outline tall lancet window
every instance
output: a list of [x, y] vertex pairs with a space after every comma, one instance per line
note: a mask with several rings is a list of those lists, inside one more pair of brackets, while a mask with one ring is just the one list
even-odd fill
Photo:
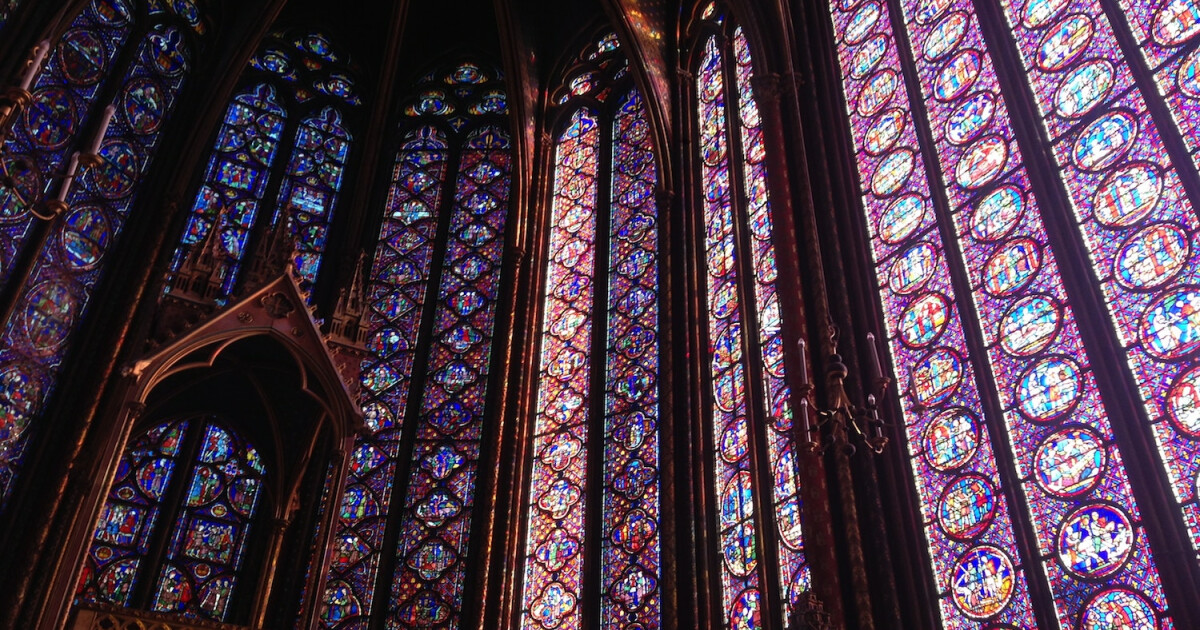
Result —
[[[85, 314], [91, 295], [154, 157], [192, 63], [198, 37], [205, 29], [197, 7], [189, 0], [176, 1], [169, 10], [160, 3], [125, 0], [96, 0], [85, 6], [49, 54], [44, 68], [31, 87], [32, 101], [17, 121], [0, 158], [17, 185], [0, 190], [0, 280], [20, 291], [14, 310], [4, 324], [0, 350], [0, 504], [8, 500], [28, 442], [30, 429], [55, 385], [71, 336]], [[63, 194], [65, 183], [58, 174], [66, 170], [75, 151], [88, 151], [89, 134], [97, 134], [109, 103], [116, 109], [99, 147], [100, 164], [82, 171], [63, 200], [69, 208], [43, 231], [33, 215], [34, 206]]]
[[184, 236], [170, 264], [173, 270], [207, 238], [215, 223], [218, 231], [214, 237], [224, 264], [223, 290], [228, 294], [235, 289], [247, 249], [258, 225], [271, 229], [281, 222], [289, 222], [297, 243], [296, 267], [305, 286], [315, 283], [352, 140], [343, 120], [343, 113], [361, 105], [347, 60], [322, 33], [314, 31], [279, 32], [268, 37], [243, 73], [241, 85], [229, 103], [201, 185], [194, 200]]
[[661, 624], [659, 516], [658, 385], [659, 274], [656, 193], [658, 177], [647, 104], [630, 79], [627, 60], [616, 36], [609, 34], [587, 47], [555, 96], [559, 125], [553, 163], [554, 180], [546, 277], [537, 404], [525, 550], [521, 626], [525, 630], [576, 629], [598, 625], [608, 628], [658, 628]]
[[363, 365], [363, 406], [373, 435], [357, 442], [340, 508], [320, 619], [327, 628], [359, 628], [369, 616], [383, 617], [387, 628], [459, 628], [473, 546], [479, 544], [469, 539], [475, 511], [475, 481], [488, 417], [499, 413], [486, 404], [496, 379], [492, 377], [493, 349], [509, 201], [511, 157], [506, 90], [500, 73], [466, 61], [423, 76], [402, 111], [397, 155], [369, 281], [371, 357]]
[[[946, 628], [1055, 622], [1065, 628], [1173, 628], [1160, 562], [1187, 563], [1180, 555], [1153, 557], [1146, 505], [1169, 520], [1153, 530], [1200, 544], [1197, 503], [1200, 317], [1197, 235], [1194, 111], [1189, 108], [1200, 8], [1178, 0], [1004, 0], [998, 4], [961, 0], [829, 1], [877, 276], [893, 361], [900, 377], [910, 454]], [[1154, 493], [1138, 494], [1124, 463], [1157, 457], [1179, 505], [1156, 506]], [[1121, 437], [1140, 432], [1157, 442], [1159, 454], [1141, 452], [1140, 441]], [[1101, 297], [1109, 310], [1084, 308], [1091, 295]], [[1093, 271], [1071, 278], [1059, 264]], [[1140, 404], [1145, 418], [1115, 411]], [[1041, 118], [1024, 121], [1014, 111], [1037, 111]], [[1110, 327], [1115, 344], [1098, 342]], [[997, 67], [1013, 68], [1011, 77], [999, 77]], [[1157, 80], [1158, 93], [1142, 91]]]
[[[696, 77], [701, 192], [705, 243], [707, 334], [712, 353], [708, 377], [711, 388], [711, 439], [714, 446], [713, 487], [717, 502], [723, 602], [727, 628], [761, 628], [760, 609], [765, 588], [778, 593], [786, 616], [797, 596], [811, 587], [801, 527], [801, 503], [793, 429], [793, 411], [784, 368], [772, 214], [767, 179], [765, 140], [752, 85], [755, 70], [745, 33], [712, 4], [705, 10]], [[756, 513], [755, 505], [770, 506], [771, 513]]]

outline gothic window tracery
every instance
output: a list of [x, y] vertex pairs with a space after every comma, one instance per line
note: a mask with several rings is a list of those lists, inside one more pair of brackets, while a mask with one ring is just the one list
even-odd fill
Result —
[[[355, 627], [374, 612], [385, 616], [387, 628], [460, 628], [476, 491], [475, 484], [489, 410], [493, 350], [508, 212], [512, 155], [508, 129], [507, 91], [501, 73], [466, 60], [422, 76], [401, 110], [400, 141], [368, 286], [370, 309], [369, 357], [363, 365], [363, 407], [373, 435], [357, 442], [341, 504], [321, 613], [322, 625], [331, 628]], [[396, 549], [383, 548], [389, 531], [395, 532]], [[412, 452], [401, 452], [405, 435], [412, 436]]]
[[[14, 311], [5, 324], [0, 351], [0, 394], [4, 411], [0, 419], [0, 499], [6, 500], [22, 461], [32, 423], [54, 388], [72, 334], [82, 320], [110, 249], [117, 240], [153, 158], [191, 66], [197, 36], [205, 31], [199, 8], [189, 0], [181, 0], [167, 7], [157, 2], [142, 3], [123, 0], [94, 0], [81, 11], [54, 48], [32, 88], [33, 100], [16, 124], [4, 148], [5, 167], [18, 183], [0, 194], [0, 279], [8, 283], [23, 281]], [[109, 97], [116, 111], [99, 148], [100, 165], [84, 170], [66, 196], [66, 215], [56, 219], [40, 252], [21, 252], [35, 244], [32, 205], [57, 195], [64, 184], [61, 176], [73, 151], [83, 151], [84, 134], [97, 129]], [[15, 259], [28, 255], [34, 259], [26, 278], [12, 277]]]
[[[1121, 619], [1127, 628], [1170, 627], [1170, 609], [1136, 491], [1124, 466], [1142, 457], [1136, 442], [1118, 440], [1113, 424], [1135, 427], [1141, 421], [1110, 412], [1130, 397], [1141, 402], [1177, 501], [1172, 527], [1185, 528], [1195, 546], [1196, 457], [1188, 424], [1197, 322], [1190, 307], [1197, 268], [1191, 244], [1198, 221], [1188, 191], [1195, 185], [1194, 148], [1186, 82], [1200, 14], [1192, 2], [1119, 0], [1110, 12], [1097, 0], [1005, 0], [994, 9], [1011, 30], [989, 33], [977, 3], [955, 0], [829, 1], [888, 337], [901, 384], [915, 479], [924, 509], [935, 582], [950, 585], [941, 607], [944, 624], [1014, 622], [1032, 625], [1031, 607], [1069, 628], [1100, 628]], [[1034, 546], [1018, 544], [1003, 514], [1024, 510]], [[1067, 281], [1058, 264], [1066, 256], [1089, 262], [1090, 277]], [[1136, 387], [1129, 392], [1096, 374], [1109, 359]], [[1073, 305], [1097, 289], [1109, 312], [1097, 316]], [[1111, 327], [1120, 345], [1113, 352], [1081, 329]], [[1044, 583], [1052, 601], [1034, 601], [1025, 591], [1026, 580]], [[1029, 129], [1009, 110], [1033, 106], [1042, 116]], [[1009, 506], [998, 484], [1020, 485], [1020, 504]], [[962, 318], [976, 320], [983, 339], [963, 338]], [[1007, 84], [998, 73], [1001, 58], [1018, 62]], [[938, 405], [965, 399], [974, 400], [949, 416]], [[1032, 173], [1038, 155], [1053, 157], [1049, 171]], [[1156, 80], [1161, 94], [1143, 93], [1142, 78]], [[1004, 435], [1009, 448], [987, 445], [988, 435]], [[1007, 544], [988, 542], [1000, 526]], [[943, 565], [946, 556], [961, 558], [954, 567]], [[971, 547], [946, 553], [947, 545]]]
[[[616, 628], [658, 628], [661, 623], [658, 454], [659, 404], [658, 378], [659, 275], [656, 191], [658, 176], [647, 105], [628, 77], [628, 62], [617, 35], [607, 33], [585, 48], [553, 97], [565, 122], [555, 141], [553, 189], [533, 454], [523, 572], [521, 626], [528, 629], [583, 628], [588, 599], [596, 602], [601, 625]], [[584, 575], [583, 567], [590, 557], [600, 561], [595, 576]], [[600, 523], [586, 516], [598, 500]], [[589, 488], [600, 488], [600, 498], [588, 495]], [[602, 459], [588, 455], [602, 448]]]
[[[753, 87], [754, 69], [750, 45], [743, 30], [717, 6], [710, 3], [702, 14], [701, 52], [696, 77], [696, 112], [700, 143], [700, 176], [704, 218], [707, 336], [713, 353], [710, 368], [714, 485], [718, 508], [723, 606], [727, 628], [761, 627], [760, 610], [765, 588], [780, 594], [786, 618], [797, 597], [812, 586], [804, 550], [791, 392], [785, 374], [773, 226], [767, 176], [765, 140]], [[761, 559], [777, 558], [779, 583], [769, 583]], [[771, 513], [756, 513], [756, 496], [768, 497], [760, 505], [770, 506]], [[774, 530], [764, 539], [765, 528]]]
[[[183, 238], [173, 257], [170, 268], [175, 269], [206, 238], [215, 222], [219, 230], [219, 246], [224, 265], [222, 290], [227, 294], [235, 290], [246, 251], [257, 230], [272, 230], [281, 222], [289, 224], [296, 243], [295, 265], [303, 286], [310, 288], [316, 282], [352, 142], [344, 120], [345, 112], [357, 109], [361, 102], [347, 57], [336, 51], [331, 41], [319, 31], [287, 31], [268, 37], [243, 74], [243, 86], [232, 98], [217, 136], [202, 185], [197, 193]], [[276, 196], [273, 207], [269, 195]]]

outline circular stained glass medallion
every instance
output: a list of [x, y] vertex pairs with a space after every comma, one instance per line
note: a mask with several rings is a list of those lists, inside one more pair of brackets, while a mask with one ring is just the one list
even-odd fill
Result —
[[1171, 291], [1152, 302], [1144, 313], [1140, 328], [1140, 333], [1147, 350], [1153, 356], [1160, 359], [1169, 360], [1178, 359], [1191, 353], [1200, 347], [1200, 288], [1186, 288]]
[[1072, 70], [1060, 84], [1055, 93], [1055, 106], [1058, 114], [1066, 118], [1077, 118], [1088, 113], [1108, 96], [1114, 82], [1114, 71], [1111, 62], [1104, 60], [1095, 60]]
[[994, 181], [997, 176], [1001, 173], [1007, 163], [1008, 151], [1008, 145], [1001, 137], [993, 135], [982, 138], [967, 148], [959, 159], [956, 169], [956, 182], [964, 188], [971, 190], [979, 189]]
[[869, 155], [879, 155], [890, 149], [900, 137], [905, 127], [907, 117], [904, 111], [899, 109], [891, 109], [881, 114], [872, 124], [865, 134], [865, 149]]
[[1014, 592], [1016, 575], [1010, 558], [1001, 549], [988, 545], [982, 545], [969, 550], [955, 565], [951, 587], [954, 604], [968, 616], [977, 619], [986, 619], [999, 613], [1007, 606]]
[[729, 615], [729, 630], [754, 630], [761, 628], [760, 595], [758, 590], [751, 589], [742, 592], [733, 605]]
[[1028, 0], [1022, 13], [1022, 22], [1026, 27], [1035, 29], [1043, 26], [1056, 17], [1070, 2], [1070, 0]]
[[722, 533], [722, 546], [724, 563], [729, 572], [739, 577], [745, 577], [755, 570], [757, 566], [754, 526], [752, 520], [736, 524], [731, 530]]
[[941, 16], [949, 7], [954, 0], [921, 0], [916, 13], [916, 19], [919, 24], [927, 24]]
[[1123, 588], [1114, 588], [1101, 591], [1084, 608], [1079, 630], [1156, 630], [1158, 626], [1157, 617], [1154, 607], [1139, 593]]
[[913, 171], [915, 163], [915, 155], [913, 151], [906, 149], [900, 149], [890, 154], [879, 163], [872, 178], [871, 185], [872, 192], [881, 197], [886, 197], [896, 193], [906, 184]]
[[1200, 437], [1200, 367], [1194, 367], [1179, 377], [1169, 390], [1166, 397], [1166, 409], [1169, 416], [1177, 427], [1189, 435]]
[[129, 195], [137, 181], [139, 173], [138, 155], [130, 144], [122, 140], [116, 140], [108, 142], [102, 146], [99, 153], [103, 161], [101, 165], [88, 171], [96, 188], [104, 198], [114, 199]]
[[875, 35], [864, 42], [855, 53], [850, 64], [850, 76], [855, 79], [860, 79], [873, 70], [887, 51], [888, 41], [887, 37], [883, 35]]
[[1161, 223], [1148, 226], [1130, 236], [1121, 247], [1120, 251], [1114, 263], [1115, 276], [1122, 285], [1134, 289], [1148, 289], [1156, 287], [1171, 279], [1186, 264], [1191, 253], [1187, 235], [1177, 226], [1167, 223]]
[[889, 69], [884, 69], [875, 73], [866, 83], [858, 98], [856, 108], [859, 114], [864, 117], [870, 117], [875, 115], [890, 101], [898, 86], [898, 78], [896, 73]]
[[1000, 247], [985, 264], [983, 272], [984, 285], [988, 292], [997, 296], [1007, 296], [1021, 289], [1039, 272], [1041, 263], [1041, 250], [1035, 242], [1029, 239], [1016, 239]]
[[901, 337], [906, 344], [912, 347], [922, 347], [930, 343], [939, 336], [946, 326], [949, 316], [949, 303], [944, 297], [936, 293], [930, 293], [922, 296], [914, 301], [902, 312], [899, 325]]
[[749, 450], [745, 418], [738, 416], [728, 422], [721, 434], [719, 445], [719, 452], [722, 459], [731, 464], [738, 462], [745, 457]]
[[13, 432], [20, 432], [20, 427], [13, 425], [21, 423], [23, 418], [31, 414], [41, 400], [40, 386], [21, 365], [17, 364], [9, 367], [0, 373], [0, 402], [8, 412], [6, 416], [6, 426], [0, 429], [0, 445], [13, 438]]
[[75, 102], [64, 88], [52, 87], [35, 91], [24, 113], [27, 132], [31, 140], [38, 146], [49, 149], [57, 149], [70, 140], [77, 126], [77, 114]]
[[1089, 491], [1100, 481], [1106, 464], [1107, 452], [1099, 436], [1087, 427], [1068, 427], [1046, 437], [1035, 451], [1034, 466], [1038, 483], [1046, 492], [1059, 497], [1074, 497]]
[[1061, 309], [1053, 299], [1046, 296], [1035, 295], [1024, 298], [1013, 304], [1001, 318], [1000, 331], [1000, 342], [1005, 351], [1016, 356], [1030, 356], [1043, 350], [1055, 339], [1060, 321]]
[[1200, 47], [1189, 53], [1180, 65], [1176, 77], [1180, 90], [1185, 94], [1193, 98], [1200, 97]]
[[1168, 47], [1177, 46], [1200, 34], [1200, 6], [1193, 0], [1175, 1], [1161, 3], [1155, 15], [1151, 32], [1155, 41], [1161, 45]]
[[879, 219], [879, 230], [881, 238], [887, 243], [895, 244], [911, 236], [920, 226], [925, 218], [928, 206], [927, 202], [921, 197], [915, 194], [909, 194], [901, 197], [892, 203]]
[[102, 210], [94, 206], [82, 206], [72, 210], [62, 223], [61, 242], [66, 259], [73, 267], [79, 270], [92, 269], [104, 254], [111, 235], [110, 225]]
[[123, 110], [130, 127], [135, 133], [143, 135], [152, 133], [158, 129], [163, 119], [166, 108], [166, 101], [162, 92], [157, 83], [147, 77], [133, 81], [127, 88], [123, 100]]
[[1120, 160], [1128, 151], [1135, 140], [1138, 130], [1137, 122], [1133, 115], [1124, 111], [1115, 111], [1105, 115], [1088, 124], [1079, 134], [1072, 148], [1072, 153], [1076, 166], [1087, 171], [1100, 171]]
[[965, 144], [978, 136], [980, 132], [990, 124], [995, 111], [995, 97], [989, 92], [979, 92], [966, 99], [951, 112], [945, 124], [945, 136], [948, 141], [957, 145]]
[[1098, 188], [1092, 201], [1092, 210], [1096, 220], [1109, 227], [1123, 227], [1135, 224], [1150, 213], [1157, 206], [1163, 187], [1163, 181], [1156, 167], [1148, 164], [1133, 164], [1121, 168], [1108, 175]]
[[73, 83], [81, 85], [92, 85], [103, 76], [108, 60], [108, 52], [101, 39], [95, 34], [86, 30], [72, 30], [63, 36], [58, 48], [58, 61], [66, 78]]
[[1118, 507], [1106, 504], [1094, 504], [1080, 508], [1065, 518], [1058, 533], [1057, 550], [1060, 560], [1069, 572], [1080, 577], [1093, 579], [1107, 576], [1119, 570], [1134, 549], [1135, 532], [1128, 516]]
[[920, 404], [928, 406], [943, 402], [957, 390], [962, 381], [963, 371], [962, 361], [957, 354], [947, 348], [939, 348], [928, 355], [913, 368], [911, 390]]
[[25, 334], [32, 349], [39, 354], [49, 354], [61, 347], [72, 327], [76, 313], [77, 299], [66, 285], [58, 282], [50, 281], [34, 287], [25, 297], [22, 315]]
[[743, 470], [736, 473], [726, 484], [721, 496], [720, 508], [722, 529], [730, 528], [752, 515], [753, 505], [753, 479], [749, 471]]
[[889, 286], [895, 293], [906, 294], [913, 293], [925, 285], [934, 275], [938, 260], [938, 253], [929, 243], [919, 243], [906, 250], [892, 263], [889, 273]]
[[1078, 367], [1073, 360], [1059, 357], [1049, 357], [1039, 361], [1027, 370], [1018, 383], [1016, 393], [1016, 399], [1022, 411], [1033, 420], [1048, 421], [1058, 417], [1070, 410], [1078, 401], [1082, 392], [1083, 385]]
[[1065, 18], [1050, 28], [1039, 43], [1036, 61], [1038, 67], [1047, 72], [1055, 72], [1067, 66], [1081, 55], [1090, 43], [1094, 30], [1093, 20], [1086, 15], [1076, 14]]
[[963, 39], [969, 20], [967, 14], [960, 12], [955, 12], [948, 15], [936, 24], [926, 37], [923, 53], [926, 59], [934, 62], [954, 50]]
[[1007, 236], [1020, 220], [1025, 204], [1022, 194], [1015, 186], [1005, 185], [990, 193], [978, 203], [971, 217], [970, 227], [973, 237], [986, 242], [995, 241]]
[[958, 539], [970, 539], [983, 532], [991, 523], [996, 513], [996, 496], [992, 485], [981, 475], [969, 475], [960, 478], [947, 486], [938, 503], [938, 522], [948, 536]]
[[927, 425], [922, 436], [922, 444], [925, 458], [931, 467], [943, 472], [955, 469], [973, 459], [979, 444], [978, 428], [974, 419], [968, 411], [961, 409], [951, 409], [942, 413]]
[[29, 156], [17, 154], [8, 154], [0, 158], [3, 162], [3, 168], [11, 179], [11, 186], [5, 187], [0, 187], [0, 222], [4, 222], [15, 218], [24, 217], [33, 201], [37, 200], [42, 187], [41, 178], [41, 171]]
[[964, 50], [946, 62], [938, 72], [934, 85], [934, 96], [943, 101], [951, 101], [965, 93], [978, 78], [981, 65], [980, 53], [973, 50]]
[[853, 14], [843, 30], [843, 38], [846, 44], [854, 45], [864, 40], [874, 28], [881, 15], [881, 10], [879, 4], [875, 2], [868, 2], [861, 7]]

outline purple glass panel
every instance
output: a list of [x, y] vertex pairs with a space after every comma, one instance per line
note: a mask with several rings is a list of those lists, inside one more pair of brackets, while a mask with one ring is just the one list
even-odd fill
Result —
[[904, 395], [901, 399], [911, 464], [920, 501], [944, 627], [955, 628], [989, 628], [999, 624], [1035, 626], [1024, 561], [1016, 545], [1011, 518], [979, 394], [972, 357], [963, 354], [967, 343], [930, 194], [930, 183], [913, 124], [911, 100], [905, 88], [888, 4], [873, 1], [838, 0], [830, 2], [857, 160], [865, 212], [888, 333], [888, 344]]
[[585, 108], [577, 110], [556, 145], [554, 195], [546, 286], [536, 422], [534, 430], [533, 462], [521, 616], [523, 629], [580, 630], [584, 624], [580, 611], [581, 584], [583, 577], [584, 490], [588, 444], [595, 249], [597, 182], [600, 135], [595, 114]]
[[[1164, 147], [1163, 140], [1115, 40], [1111, 24], [1096, 0], [1066, 0], [1027, 3], [1005, 0], [1003, 4], [1059, 167], [1057, 172], [1067, 191], [1112, 319], [1136, 381], [1169, 478], [1195, 548], [1200, 550], [1200, 513], [1196, 483], [1200, 472], [1194, 402], [1197, 356], [1200, 345], [1200, 291], [1200, 248], [1194, 247], [1200, 223]], [[1168, 31], [1184, 28], [1175, 35], [1186, 33], [1185, 22], [1167, 21], [1160, 24], [1162, 41], [1169, 41]], [[1078, 78], [1095, 67], [1106, 80]], [[1191, 3], [1175, 2], [1169, 10], [1184, 9]], [[1155, 592], [1143, 592], [1159, 607]]]
[[622, 101], [614, 119], [612, 168], [605, 413], [605, 450], [602, 543], [602, 626], [609, 628], [657, 630], [661, 624], [659, 509], [659, 447], [658, 222], [655, 198], [658, 182], [653, 140], [644, 101], [636, 89]]
[[[991, 59], [969, 2], [949, 2], [941, 9], [913, 0], [904, 0], [905, 18], [940, 159], [942, 176], [988, 351], [991, 373], [1000, 396], [1015, 461], [1025, 481], [1022, 485], [1060, 623], [1069, 628], [1101, 586], [1096, 580], [1115, 580], [1140, 590], [1162, 613], [1167, 605], [1121, 456], [1113, 442], [1111, 426], [1042, 222], [1040, 205], [1031, 189]], [[916, 335], [936, 316], [930, 311], [901, 321]], [[1058, 49], [1046, 44], [1048, 59], [1075, 45], [1068, 37]]]

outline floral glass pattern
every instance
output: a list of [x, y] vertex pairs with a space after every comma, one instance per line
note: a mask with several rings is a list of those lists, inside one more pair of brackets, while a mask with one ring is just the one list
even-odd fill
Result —
[[[463, 604], [463, 577], [468, 557], [475, 478], [484, 427], [496, 310], [501, 280], [510, 177], [511, 147], [505, 128], [508, 114], [505, 88], [499, 73], [466, 61], [423, 76], [403, 111], [402, 135], [368, 286], [370, 310], [369, 357], [363, 364], [363, 407], [372, 436], [357, 440], [339, 512], [321, 609], [321, 624], [328, 628], [356, 628], [376, 609], [386, 609], [387, 628], [458, 628]], [[385, 532], [391, 520], [398, 520], [399, 537], [394, 575], [380, 577]], [[417, 438], [412, 455], [400, 453], [407, 417]], [[373, 600], [378, 581], [390, 579], [392, 595], [387, 603]], [[400, 460], [411, 463], [407, 481], [398, 480]], [[422, 319], [429, 299], [436, 299], [430, 323]], [[427, 378], [414, 377], [420, 366]]]
[[[572, 114], [556, 145], [545, 302], [523, 590], [522, 628], [537, 630], [584, 627], [583, 601], [599, 593], [600, 622], [604, 627], [651, 630], [661, 627], [659, 515], [658, 270], [657, 164], [646, 102], [626, 78], [627, 61], [616, 36], [609, 32], [584, 49], [553, 100]], [[599, 571], [584, 575], [584, 558], [592, 554], [592, 545], [598, 545]], [[598, 497], [588, 493], [589, 479], [602, 479]], [[596, 506], [601, 517], [596, 523], [590, 506]]]
[[[115, 244], [158, 147], [162, 130], [171, 114], [190, 67], [191, 33], [185, 20], [166, 10], [151, 15], [150, 23], [128, 27], [141, 37], [117, 36], [121, 31], [105, 31], [103, 51], [127, 41], [131, 47], [127, 67], [119, 74], [121, 83], [113, 104], [117, 111], [99, 147], [100, 165], [82, 172], [66, 200], [70, 210], [54, 225], [46, 246], [37, 254], [12, 314], [4, 326], [0, 354], [0, 397], [4, 409], [0, 429], [0, 499], [7, 500], [28, 440], [27, 430], [53, 388], [72, 335], [82, 319], [103, 270], [106, 254]], [[96, 0], [77, 19], [116, 24], [131, 20], [131, 9], [119, 0]], [[78, 100], [64, 89], [79, 112], [91, 111], [99, 115], [94, 86], [79, 93], [92, 95]], [[77, 125], [81, 119], [74, 114], [44, 119], [47, 125]], [[87, 59], [109, 69], [96, 76], [97, 81], [109, 73], [113, 52]], [[35, 114], [20, 135], [48, 129]], [[16, 220], [28, 226], [31, 219], [26, 206]], [[47, 82], [58, 81], [54, 67], [42, 74]], [[67, 145], [78, 138], [74, 131], [56, 141]], [[40, 163], [52, 164], [59, 156]]]
[[[698, 73], [701, 175], [703, 185], [709, 344], [713, 347], [711, 370], [713, 404], [712, 417], [721, 554], [721, 569], [726, 625], [732, 628], [761, 628], [760, 609], [763, 588], [776, 588], [783, 603], [784, 624], [795, 599], [811, 587], [801, 524], [800, 486], [793, 428], [794, 413], [784, 365], [773, 224], [767, 176], [765, 139], [753, 86], [754, 68], [749, 42], [740, 26], [730, 29], [729, 45], [714, 35], [705, 40]], [[779, 585], [764, 585], [760, 563], [764, 550], [759, 530], [773, 522], [778, 543], [769, 553], [778, 558]], [[765, 443], [765, 460], [757, 460], [770, 469], [771, 486], [763, 487], [751, 451]], [[766, 492], [773, 514], [754, 514], [754, 496]], [[728, 29], [725, 16], [715, 9], [705, 15], [705, 20]], [[747, 414], [763, 417], [761, 434], [753, 434]], [[743, 260], [748, 260], [751, 273], [743, 273]], [[750, 303], [741, 303], [743, 290]], [[752, 387], [763, 390], [751, 395]]]
[[533, 452], [536, 457], [532, 473], [522, 619], [522, 628], [582, 628], [579, 606], [583, 578], [584, 494], [588, 443], [592, 331], [594, 319], [596, 213], [600, 135], [596, 114], [581, 107], [557, 141], [555, 164], [555, 195], [551, 216], [550, 261], [546, 279], [545, 317]]

